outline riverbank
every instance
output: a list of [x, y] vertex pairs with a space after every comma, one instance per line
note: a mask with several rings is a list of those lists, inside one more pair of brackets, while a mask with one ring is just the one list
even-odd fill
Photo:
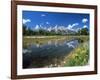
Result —
[[24, 36], [23, 39], [23, 45], [24, 47], [32, 44], [39, 44], [40, 45], [52, 42], [56, 42], [54, 41], [59, 42], [63, 42], [64, 40], [69, 41], [69, 40], [78, 39], [80, 43], [81, 42], [84, 42], [89, 40], [89, 36], [82, 35], [80, 36]]
[[39, 38], [37, 39], [41, 38], [39, 39], [46, 38], [56, 38], [69, 37], [78, 37], [76, 38], [80, 37], [84, 37], [83, 38], [89, 35], [77, 35], [73, 36], [73, 35], [61, 36], [57, 35], [59, 36], [55, 35], [53, 36], [23, 36], [23, 38], [33, 38], [34, 39]]
[[82, 43], [74, 50], [66, 57], [65, 57], [63, 66], [83, 66], [88, 64], [89, 56], [89, 46], [88, 42], [83, 42], [85, 43]]

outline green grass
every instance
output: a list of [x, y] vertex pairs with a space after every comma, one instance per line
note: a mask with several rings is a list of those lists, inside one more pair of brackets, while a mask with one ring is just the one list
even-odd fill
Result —
[[62, 65], [65, 66], [80, 66], [87, 65], [88, 64], [89, 54], [89, 49], [88, 42], [87, 42], [80, 44], [77, 48], [72, 51], [67, 57], [66, 56], [64, 62], [65, 60], [65, 64]]

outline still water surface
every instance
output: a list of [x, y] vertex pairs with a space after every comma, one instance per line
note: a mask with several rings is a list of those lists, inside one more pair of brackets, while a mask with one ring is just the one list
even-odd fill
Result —
[[65, 56], [66, 56], [73, 50], [77, 47], [79, 43], [77, 39], [75, 39], [68, 41], [64, 40], [60, 42], [56, 40], [52, 42], [53, 41], [48, 41], [47, 43], [41, 44], [36, 43], [38, 44], [32, 44], [23, 49], [23, 68], [34, 68], [49, 67], [60, 67], [63, 61]]

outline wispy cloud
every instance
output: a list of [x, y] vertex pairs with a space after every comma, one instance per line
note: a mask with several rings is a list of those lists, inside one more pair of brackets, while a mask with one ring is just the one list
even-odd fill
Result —
[[30, 22], [32, 21], [29, 19], [23, 19], [23, 24], [27, 24], [25, 23]]
[[45, 17], [46, 15], [45, 14], [41, 14], [41, 17]]
[[75, 23], [71, 25], [70, 23], [67, 28], [68, 29], [72, 29], [74, 27], [79, 25], [79, 23]]
[[88, 19], [87, 18], [83, 18], [82, 21], [82, 23], [84, 23], [88, 22]]
[[51, 24], [48, 22], [46, 22], [46, 24]]
[[85, 25], [84, 24], [83, 28], [87, 28], [89, 26]]
[[75, 23], [71, 25], [73, 26], [72, 27], [79, 25], [79, 23]]

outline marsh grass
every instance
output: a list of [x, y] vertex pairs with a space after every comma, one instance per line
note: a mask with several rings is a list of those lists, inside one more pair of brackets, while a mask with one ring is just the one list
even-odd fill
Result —
[[89, 37], [87, 36], [82, 35], [84, 36], [36, 36], [30, 37], [24, 36], [23, 39], [23, 46], [24, 48], [32, 44], [39, 44], [40, 45], [48, 43], [48, 41], [55, 42], [55, 41], [62, 42], [65, 40], [67, 41], [71, 40], [76, 39], [80, 42], [84, 42], [89, 40]]
[[65, 66], [83, 66], [88, 64], [89, 56], [89, 46], [88, 42], [83, 42], [85, 43], [82, 43], [75, 49], [66, 57], [65, 56], [64, 62], [65, 60], [65, 64], [62, 65]]

